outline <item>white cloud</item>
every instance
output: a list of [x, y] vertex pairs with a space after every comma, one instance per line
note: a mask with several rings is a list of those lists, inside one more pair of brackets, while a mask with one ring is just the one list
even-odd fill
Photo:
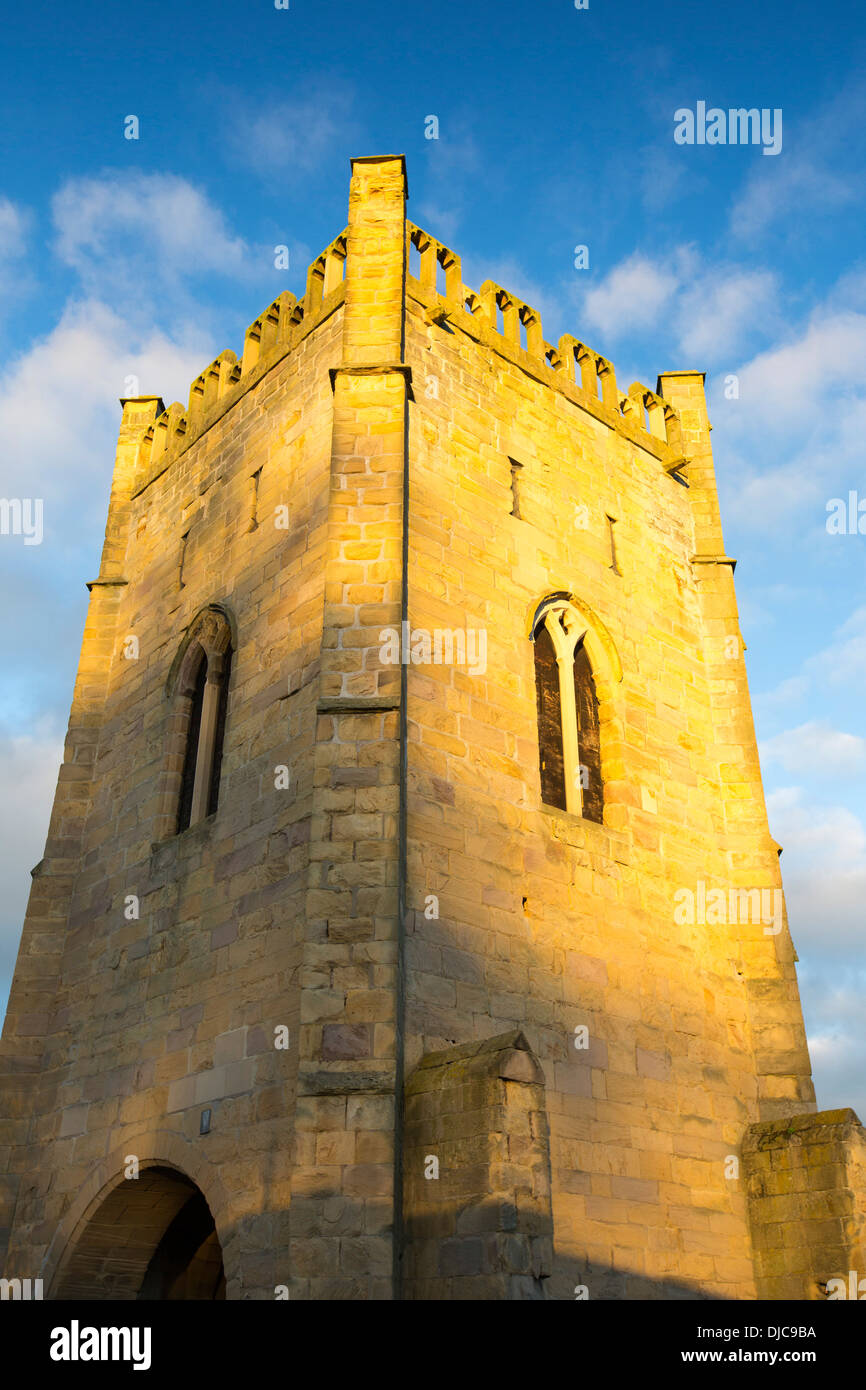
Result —
[[56, 233], [56, 251], [62, 261], [77, 271], [88, 294], [102, 299], [140, 299], [144, 287], [153, 291], [208, 274], [245, 278], [251, 271], [248, 248], [242, 239], [231, 234], [220, 211], [203, 192], [184, 179], [170, 174], [112, 171], [99, 176], [70, 179], [54, 197], [52, 207]]
[[[866, 313], [837, 308], [838, 296], [834, 289], [797, 332], [741, 365], [730, 364], [738, 380], [738, 399], [726, 401], [724, 380], [716, 378], [710, 391], [710, 408], [715, 423], [724, 422], [724, 433], [716, 435], [717, 466], [728, 487], [725, 516], [745, 527], [779, 530], [780, 525], [811, 535], [815, 545], [826, 542], [827, 502], [863, 485], [863, 439], [866, 434]], [[852, 543], [847, 537], [832, 539], [836, 546]], [[803, 519], [794, 524], [795, 513]]]
[[27, 212], [7, 198], [0, 197], [0, 261], [12, 260], [23, 255], [26, 248], [26, 239], [31, 219]]
[[776, 762], [787, 771], [811, 777], [856, 775], [866, 765], [866, 739], [833, 728], [825, 722], [812, 720], [762, 741], [759, 748], [762, 763]]
[[798, 786], [779, 789], [766, 796], [771, 832], [783, 847], [782, 865], [791, 930], [800, 955], [808, 951], [819, 957], [835, 952], [862, 952], [864, 947], [863, 922], [866, 899], [866, 830], [860, 818], [844, 806], [820, 803]]
[[758, 693], [754, 696], [752, 702], [755, 709], [760, 709], [762, 715], [767, 716], [784, 707], [797, 702], [808, 692], [809, 684], [808, 680], [802, 674], [783, 679], [773, 690]]
[[772, 225], [793, 215], [799, 220], [803, 209], [819, 208], [825, 212], [832, 212], [856, 200], [859, 194], [850, 176], [834, 173], [827, 167], [826, 160], [815, 161], [811, 156], [792, 156], [787, 153], [782, 159], [762, 160], [752, 171], [740, 196], [735, 200], [730, 213], [730, 227], [733, 235], [745, 241], [752, 241], [767, 231]]
[[807, 659], [803, 667], [819, 684], [824, 681], [836, 686], [842, 686], [860, 689], [866, 676], [866, 605], [855, 610], [834, 635], [834, 640], [820, 651]]
[[819, 308], [795, 338], [759, 354], [737, 371], [740, 381], [739, 406], [751, 425], [759, 424], [775, 433], [800, 433], [809, 423], [826, 430], [825, 403], [836, 397], [850, 398], [854, 389], [866, 386], [866, 315], [853, 312], [827, 312]]
[[866, 1120], [866, 1074], [863, 1067], [863, 1056], [866, 1051], [866, 1012], [863, 1008], [863, 1000], [866, 995], [866, 961], [853, 962], [848, 966], [834, 959], [830, 965], [810, 959], [801, 962], [798, 972], [819, 1108], [828, 1109], [852, 1106], [862, 1120]]
[[823, 107], [813, 111], [793, 127], [785, 114], [785, 149], [781, 158], [756, 161], [739, 197], [731, 204], [730, 227], [735, 237], [751, 242], [777, 226], [788, 235], [802, 238], [804, 225], [816, 218], [834, 218], [839, 211], [862, 200], [862, 154], [857, 141], [849, 138], [850, 132], [861, 130], [866, 120], [866, 96], [861, 83], [855, 81], [838, 89]]
[[[836, 629], [829, 643], [804, 659], [798, 673], [781, 681], [774, 689], [755, 695], [753, 704], [763, 715], [770, 716], [787, 706], [805, 698], [814, 690], [820, 691], [825, 701], [830, 689], [846, 694], [858, 691], [866, 680], [866, 606], [860, 606]], [[793, 748], [793, 743], [776, 744], [777, 739], [790, 740], [795, 734], [805, 742], [813, 730], [819, 740], [826, 740], [821, 756], [840, 758], [845, 747], [854, 755], [854, 746], [845, 742], [855, 736], [838, 733], [822, 722], [812, 722], [762, 743], [762, 758], [768, 748], [771, 761], [774, 755], [782, 762], [779, 751], [784, 746]], [[849, 770], [859, 771], [859, 760]], [[859, 713], [859, 704], [855, 699], [854, 709]]]
[[866, 899], [866, 829], [859, 817], [843, 806], [820, 803], [797, 785], [768, 794], [767, 803], [771, 831], [784, 848], [781, 863], [791, 933], [800, 958], [798, 976], [819, 1107], [853, 1106], [866, 1121], [866, 1077], [862, 1061], [866, 1043], [866, 1011], [862, 1008], [866, 984], [866, 940], [862, 929]]
[[56, 781], [63, 754], [63, 735], [51, 720], [42, 720], [34, 732], [14, 735], [0, 734], [0, 785], [13, 793], [0, 797], [0, 949], [0, 1016], [5, 1011], [5, 994], [13, 968], [31, 884], [30, 870], [42, 857]]
[[22, 298], [33, 286], [33, 277], [25, 259], [32, 222], [31, 213], [7, 198], [0, 197], [0, 295], [3, 301], [0, 305], [0, 313], [8, 310], [11, 301]]
[[676, 315], [680, 350], [687, 361], [714, 362], [738, 349], [745, 333], [765, 333], [770, 319], [775, 318], [778, 287], [776, 274], [765, 271], [745, 271], [732, 267], [719, 267], [696, 281], [681, 297]]
[[631, 332], [652, 326], [671, 301], [678, 287], [678, 276], [669, 266], [636, 252], [609, 272], [601, 284], [587, 292], [583, 304], [583, 316], [589, 327], [605, 338], [615, 339], [627, 331]]
[[[17, 537], [6, 537], [0, 547], [0, 588], [15, 599], [0, 606], [0, 643], [7, 654], [0, 712], [24, 733], [38, 712], [49, 708], [65, 718], [77, 656], [86, 597], [84, 585], [98, 570], [120, 415], [119, 397], [126, 394], [163, 394], [167, 403], [177, 396], [185, 404], [190, 383], [213, 356], [213, 348], [197, 325], [172, 338], [154, 329], [142, 333], [121, 316], [97, 302], [69, 306], [54, 329], [8, 366], [0, 379], [0, 435], [4, 442], [3, 492], [5, 496], [42, 499], [44, 538], [40, 545], [24, 546]], [[139, 390], [130, 390], [125, 378], [137, 376]]]
[[[80, 524], [82, 504], [87, 511], [87, 499], [100, 515], [104, 515], [120, 416], [119, 397], [128, 394], [163, 394], [167, 404], [176, 395], [185, 403], [190, 383], [212, 357], [213, 347], [198, 328], [189, 327], [178, 341], [154, 329], [142, 333], [117, 313], [96, 301], [69, 305], [55, 328], [10, 365], [0, 380], [0, 436], [4, 440], [5, 487], [12, 496], [41, 496], [44, 500], [46, 542], [59, 526]], [[127, 377], [137, 377], [139, 391], [128, 390]], [[72, 503], [74, 511], [61, 514]]]
[[675, 342], [678, 359], [701, 369], [737, 352], [746, 337], [765, 336], [777, 320], [778, 279], [774, 272], [725, 263], [706, 264], [692, 246], [681, 245], [665, 258], [655, 259], [637, 251], [613, 268], [599, 285], [585, 293], [582, 314], [592, 330], [611, 338], [651, 329], [661, 337]]

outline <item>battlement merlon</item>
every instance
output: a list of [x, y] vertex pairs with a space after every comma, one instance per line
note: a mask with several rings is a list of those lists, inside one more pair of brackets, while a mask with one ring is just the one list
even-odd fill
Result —
[[105, 533], [98, 580], [90, 582], [90, 586], [121, 581], [126, 547], [126, 522], [129, 502], [135, 490], [138, 477], [141, 443], [155, 421], [165, 410], [163, 399], [156, 395], [121, 398], [122, 416], [119, 430]]
[[405, 211], [408, 192], [404, 155], [353, 158], [347, 236], [346, 295], [342, 366], [376, 366], [386, 363], [402, 363], [405, 265]]
[[705, 373], [698, 370], [678, 370], [661, 373], [658, 378], [658, 391], [678, 415], [681, 431], [681, 448], [690, 461], [688, 473], [695, 540], [695, 560], [702, 563], [721, 562], [733, 566], [733, 562], [725, 553], [710, 435], [712, 427], [708, 417], [705, 390]]

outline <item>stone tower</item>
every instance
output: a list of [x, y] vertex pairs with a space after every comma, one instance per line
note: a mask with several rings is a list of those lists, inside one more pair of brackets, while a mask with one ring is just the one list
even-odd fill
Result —
[[188, 407], [147, 397], [124, 401], [100, 574], [93, 582], [65, 750], [44, 856], [36, 868], [3, 1038], [0, 1221], [7, 1279], [43, 1279], [47, 1298], [539, 1298], [820, 1297], [825, 1279], [863, 1263], [863, 1130], [850, 1110], [816, 1115], [776, 846], [768, 831], [734, 592], [719, 517], [702, 372], [674, 371], [622, 392], [610, 362], [575, 338], [546, 343], [538, 313], [494, 282], [467, 289], [457, 255], [406, 220], [405, 161], [389, 156], [353, 160], [348, 227], [311, 265], [303, 299], [284, 293], [247, 329], [242, 358], [224, 351], [192, 385]]

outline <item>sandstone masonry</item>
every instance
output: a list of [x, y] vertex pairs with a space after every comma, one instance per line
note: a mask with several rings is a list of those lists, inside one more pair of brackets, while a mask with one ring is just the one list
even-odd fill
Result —
[[[151, 396], [124, 401], [102, 564], [93, 582], [65, 751], [43, 861], [36, 867], [0, 1054], [0, 1256], [6, 1278], [43, 1278], [47, 1297], [572, 1298], [579, 1284], [594, 1298], [815, 1298], [863, 1259], [863, 1129], [851, 1111], [816, 1115], [790, 935], [747, 919], [721, 927], [677, 920], [675, 895], [685, 887], [780, 891], [779, 849], [768, 830], [729, 555], [722, 538], [702, 372], [672, 371], [622, 392], [612, 363], [572, 336], [546, 343], [538, 313], [489, 280], [476, 293], [464, 285], [459, 256], [407, 220], [403, 157], [354, 159], [347, 227], [310, 267], [303, 299], [284, 293], [248, 329], [241, 358], [224, 351], [192, 385], [187, 407]], [[541, 802], [534, 640], [539, 607], [553, 597], [579, 626], [597, 694], [603, 823]], [[218, 809], [176, 834], [186, 714], [177, 677], [190, 643], [209, 621], [228, 625], [232, 649]], [[435, 658], [385, 659], [383, 633], [448, 633]], [[456, 660], [455, 634], [485, 634], [485, 663]]]

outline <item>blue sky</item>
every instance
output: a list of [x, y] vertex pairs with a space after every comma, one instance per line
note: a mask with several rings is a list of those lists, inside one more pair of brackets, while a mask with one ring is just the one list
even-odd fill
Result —
[[[613, 359], [621, 386], [675, 367], [706, 369], [727, 551], [739, 558], [736, 577], [772, 830], [785, 849], [782, 861], [820, 1106], [854, 1105], [866, 1121], [866, 713], [866, 536], [827, 534], [827, 502], [854, 491], [866, 501], [866, 265], [862, 230], [866, 197], [866, 24], [860, 4], [777, 3], [694, 6], [561, 0], [402, 5], [384, 0], [229, 4], [150, 5], [129, 15], [103, 3], [71, 8], [56, 1], [6, 15], [0, 73], [0, 496], [44, 498], [44, 543], [0, 536], [3, 659], [0, 708], [0, 1008], [10, 979], [32, 866], [41, 856], [84, 621], [87, 580], [97, 573], [121, 396], [138, 387], [186, 403], [190, 380], [225, 346], [241, 350], [244, 328], [282, 288], [302, 293], [307, 262], [344, 227], [351, 155], [404, 151], [408, 164], [411, 218], [461, 254], [466, 284], [495, 279], [541, 310], [548, 342], [569, 331]], [[707, 106], [782, 109], [783, 149], [774, 157], [753, 146], [678, 146], [673, 139], [675, 109]], [[290, 247], [290, 270], [274, 269], [274, 245]], [[124, 118], [139, 117], [140, 139], [124, 140]], [[575, 245], [589, 247], [589, 269], [574, 270]], [[424, 139], [427, 116], [439, 118], [439, 140]], [[734, 374], [739, 396], [726, 399], [725, 378]]]

